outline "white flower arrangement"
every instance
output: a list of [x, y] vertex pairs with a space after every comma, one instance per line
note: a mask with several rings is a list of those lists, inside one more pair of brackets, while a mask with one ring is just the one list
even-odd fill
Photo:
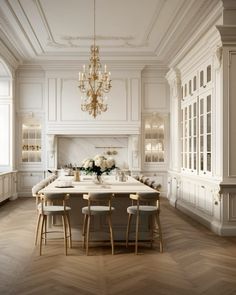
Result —
[[112, 158], [111, 157], [107, 158], [102, 155], [97, 155], [93, 158], [88, 158], [83, 161], [82, 164], [81, 170], [85, 171], [86, 174], [91, 174], [95, 173], [98, 175], [100, 175], [104, 173], [108, 173], [107, 174], [111, 171], [116, 168], [115, 164], [115, 160]]

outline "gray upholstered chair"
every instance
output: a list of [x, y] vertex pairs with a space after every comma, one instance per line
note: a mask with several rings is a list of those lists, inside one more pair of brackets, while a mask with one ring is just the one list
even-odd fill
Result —
[[156, 227], [158, 229], [158, 233], [160, 248], [160, 252], [163, 252], [163, 246], [161, 226], [159, 217], [160, 213], [160, 205], [159, 192], [146, 192], [144, 193], [130, 194], [130, 198], [132, 201], [132, 205], [127, 208], [128, 217], [128, 221], [126, 235], [126, 246], [128, 248], [130, 227], [132, 216], [136, 215], [136, 219], [135, 240], [135, 254], [138, 254], [138, 244], [139, 226], [141, 217], [144, 216], [150, 217], [151, 221], [151, 236], [150, 240], [152, 245], [154, 238], [154, 231]]
[[111, 218], [112, 212], [114, 211], [114, 207], [111, 206], [111, 202], [113, 197], [113, 193], [89, 193], [83, 195], [83, 199], [87, 200], [88, 202], [88, 206], [82, 208], [82, 212], [84, 215], [83, 230], [82, 235], [83, 233], [83, 246], [84, 248], [86, 244], [86, 255], [88, 255], [89, 242], [90, 230], [90, 226], [91, 216], [104, 215], [107, 217], [109, 226], [110, 235], [110, 239], [112, 251], [112, 254], [114, 254], [114, 247], [113, 232]]
[[[37, 227], [36, 238], [38, 235], [38, 230], [40, 227], [40, 231], [39, 235], [40, 239], [39, 244], [39, 252], [42, 256], [42, 242], [44, 241], [45, 245], [48, 238], [48, 234], [57, 233], [63, 233], [65, 249], [65, 254], [68, 255], [68, 244], [71, 249], [72, 245], [72, 238], [71, 231], [70, 218], [69, 213], [71, 209], [68, 205], [69, 195], [64, 193], [54, 193], [50, 194], [41, 194], [40, 197], [41, 202], [38, 205], [38, 211], [39, 217], [37, 223]], [[63, 231], [55, 230], [49, 230], [47, 225], [48, 223], [48, 217], [50, 217], [58, 216], [62, 216]], [[37, 238], [36, 241], [37, 243]]]

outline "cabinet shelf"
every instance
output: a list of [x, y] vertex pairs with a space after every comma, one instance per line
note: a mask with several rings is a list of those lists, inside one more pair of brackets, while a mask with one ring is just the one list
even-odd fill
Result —
[[32, 163], [37, 163], [41, 162], [41, 135], [42, 129], [40, 124], [36, 123], [30, 124], [26, 123], [22, 124], [22, 138], [21, 157], [21, 161], [25, 163], [29, 163], [34, 162]]
[[145, 116], [144, 121], [144, 162], [147, 163], [157, 163], [164, 162], [165, 160], [165, 154], [164, 133], [164, 119], [156, 114], [155, 115], [151, 114]]

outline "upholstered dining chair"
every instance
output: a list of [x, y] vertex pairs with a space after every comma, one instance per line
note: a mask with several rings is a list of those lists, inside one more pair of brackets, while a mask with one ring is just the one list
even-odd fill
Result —
[[83, 229], [82, 233], [83, 237], [83, 247], [85, 248], [86, 245], [86, 255], [88, 255], [89, 242], [90, 232], [90, 226], [91, 216], [106, 216], [108, 220], [110, 235], [110, 239], [112, 251], [112, 256], [114, 253], [114, 244], [113, 233], [111, 217], [112, 213], [115, 209], [111, 205], [113, 194], [111, 193], [104, 193], [102, 192], [98, 193], [93, 192], [93, 193], [84, 194], [82, 198], [88, 201], [88, 205], [87, 206], [82, 208], [82, 212], [84, 215]]
[[[68, 205], [69, 198], [69, 194], [61, 193], [53, 193], [49, 194], [40, 194], [40, 202], [38, 205], [38, 211], [39, 217], [37, 223], [36, 231], [40, 228], [39, 237], [40, 237], [39, 244], [39, 254], [42, 255], [42, 243], [46, 244], [47, 239], [49, 234], [56, 233], [63, 233], [64, 235], [65, 254], [68, 255], [68, 244], [71, 249], [72, 245], [72, 238], [71, 231], [70, 218], [69, 213], [71, 209]], [[59, 230], [48, 230], [48, 217], [50, 217], [58, 216], [62, 216], [63, 231]], [[36, 236], [38, 236], [38, 232], [36, 232]], [[35, 241], [37, 242], [37, 237]]]
[[130, 227], [132, 216], [136, 215], [136, 219], [135, 240], [135, 254], [138, 254], [139, 229], [140, 221], [141, 217], [145, 216], [150, 218], [151, 224], [151, 239], [150, 237], [151, 244], [151, 248], [154, 238], [154, 231], [157, 225], [159, 240], [160, 248], [160, 252], [163, 252], [163, 244], [161, 227], [160, 220], [160, 201], [159, 197], [160, 193], [158, 192], [144, 192], [142, 193], [130, 194], [130, 198], [132, 201], [132, 205], [127, 208], [128, 217], [128, 221], [126, 235], [126, 247], [128, 247], [129, 239]]

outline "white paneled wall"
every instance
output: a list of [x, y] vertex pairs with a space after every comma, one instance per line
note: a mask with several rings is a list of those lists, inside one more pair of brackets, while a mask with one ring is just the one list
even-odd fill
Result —
[[81, 111], [81, 94], [78, 86], [78, 82], [76, 78], [78, 72], [66, 72], [52, 71], [46, 73], [46, 82], [47, 120], [47, 133], [58, 134], [107, 134], [111, 135], [118, 134], [140, 134], [141, 116], [140, 117], [141, 108], [141, 95], [140, 91], [141, 71], [130, 71], [126, 72], [112, 71], [112, 86], [111, 90], [107, 95], [108, 110], [100, 115], [95, 119], [86, 112]]

